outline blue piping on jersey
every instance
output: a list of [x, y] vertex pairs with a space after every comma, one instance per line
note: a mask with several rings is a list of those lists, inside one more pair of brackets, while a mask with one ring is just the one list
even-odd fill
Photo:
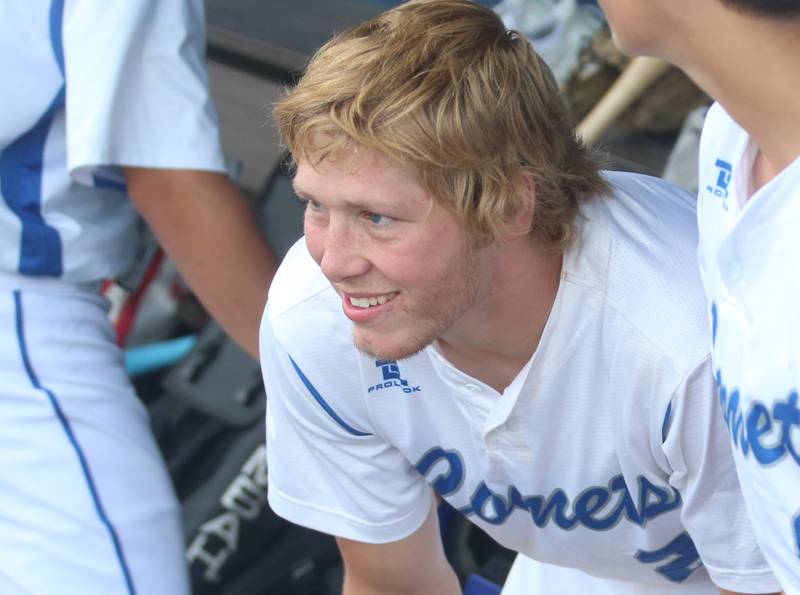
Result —
[[64, 0], [53, 0], [51, 4], [49, 18], [51, 45], [60, 71], [63, 77], [65, 77], [65, 71], [63, 45], [63, 24]]
[[300, 379], [323, 410], [339, 425], [349, 433], [356, 436], [371, 436], [372, 434], [361, 431], [354, 428], [341, 419], [333, 409], [328, 404], [304, 374], [294, 360], [289, 356], [290, 361]]
[[23, 311], [20, 290], [15, 290], [14, 294], [17, 338], [21, 357], [27, 374], [32, 386], [36, 389], [46, 394], [53, 409], [63, 429], [77, 456], [79, 462], [98, 516], [110, 535], [121, 569], [129, 595], [135, 595], [136, 592], [117, 532], [107, 515], [101, 501], [87, 461], [82, 449], [54, 393], [40, 384], [38, 377], [33, 369], [29, 356], [25, 340], [23, 317]]
[[110, 189], [122, 192], [127, 192], [127, 188], [126, 184], [111, 179], [105, 178], [95, 175], [94, 174], [92, 178], [94, 187]]
[[[18, 271], [24, 275], [61, 277], [63, 270], [61, 239], [56, 229], [46, 223], [42, 216], [42, 173], [45, 143], [55, 114], [65, 106], [65, 82], [61, 87], [44, 114], [32, 128], [0, 152], [0, 192], [11, 211], [18, 217], [21, 223], [21, 241]], [[53, 0], [50, 11], [50, 35], [53, 52], [60, 71], [64, 76], [64, 62], [62, 32], [64, 0]]]
[[662, 443], [666, 442], [671, 426], [672, 420], [672, 401], [669, 402], [664, 418], [662, 426]]

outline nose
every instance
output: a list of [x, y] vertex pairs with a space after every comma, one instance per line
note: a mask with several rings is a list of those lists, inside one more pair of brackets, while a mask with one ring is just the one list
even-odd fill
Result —
[[336, 283], [365, 274], [369, 268], [369, 262], [365, 256], [363, 243], [359, 237], [357, 231], [352, 230], [346, 221], [332, 217], [324, 229], [317, 229], [310, 233], [307, 229], [306, 238], [312, 255], [320, 266], [323, 273], [330, 282]]

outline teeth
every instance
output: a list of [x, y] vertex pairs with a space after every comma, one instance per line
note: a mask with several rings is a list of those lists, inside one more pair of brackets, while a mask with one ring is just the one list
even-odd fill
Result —
[[351, 304], [352, 305], [361, 308], [368, 308], [371, 306], [382, 305], [388, 302], [391, 297], [390, 295], [383, 295], [376, 297], [365, 297], [361, 298], [351, 297], [348, 298]]

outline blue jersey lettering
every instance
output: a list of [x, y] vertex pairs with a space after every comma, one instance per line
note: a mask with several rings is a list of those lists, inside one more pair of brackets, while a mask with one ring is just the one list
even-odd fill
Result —
[[664, 547], [654, 551], [638, 551], [634, 557], [641, 562], [647, 564], [668, 561], [667, 563], [657, 567], [654, 569], [672, 582], [683, 582], [698, 568], [702, 566], [700, 557], [688, 533], [684, 532], [679, 535]]

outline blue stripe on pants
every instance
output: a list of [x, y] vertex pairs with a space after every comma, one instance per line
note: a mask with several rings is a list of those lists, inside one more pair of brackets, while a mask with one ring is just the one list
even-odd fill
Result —
[[125, 556], [116, 530], [105, 512], [87, 461], [82, 449], [72, 429], [70, 424], [53, 392], [41, 385], [31, 363], [25, 339], [23, 310], [21, 293], [18, 289], [14, 294], [17, 338], [21, 357], [27, 374], [32, 386], [36, 389], [45, 393], [63, 429], [77, 456], [96, 511], [102, 523], [106, 528], [112, 541], [128, 593], [132, 595], [136, 593]]

